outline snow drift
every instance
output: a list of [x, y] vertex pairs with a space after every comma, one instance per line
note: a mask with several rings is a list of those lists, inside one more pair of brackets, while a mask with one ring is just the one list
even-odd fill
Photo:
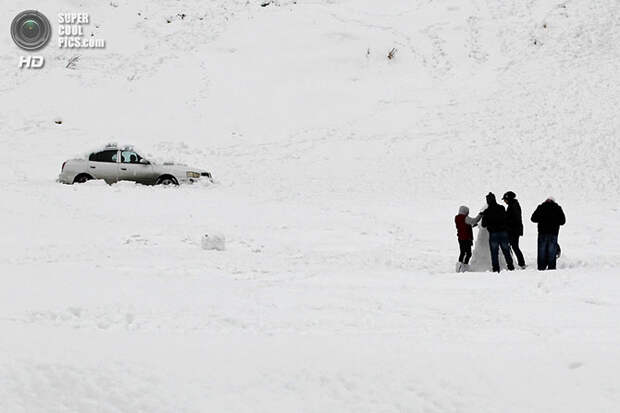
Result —
[[[19, 52], [8, 35], [0, 38], [0, 123], [3, 235], [0, 239], [0, 410], [13, 412], [116, 411], [338, 411], [523, 412], [614, 411], [620, 395], [614, 380], [619, 369], [618, 206], [620, 186], [617, 109], [620, 97], [618, 5], [614, 0], [531, 1], [525, 2], [340, 0], [249, 2], [242, 0], [127, 1], [99, 2], [20, 0], [3, 6], [7, 20], [25, 8], [36, 8], [48, 15], [83, 8], [93, 16], [88, 30], [107, 41], [107, 49], [79, 52], [47, 47], [45, 70], [16, 70]], [[452, 216], [457, 205], [482, 206], [486, 192], [516, 191], [527, 221], [537, 204], [553, 193], [568, 215], [560, 236], [563, 255], [556, 273], [452, 274], [458, 251]], [[152, 189], [128, 184], [67, 186], [54, 183], [64, 159], [109, 141], [127, 142], [166, 159], [204, 166], [218, 178], [218, 185]], [[204, 228], [221, 228], [226, 235], [226, 251], [210, 254], [197, 247]], [[535, 261], [536, 228], [527, 223], [522, 245], [528, 264]]]

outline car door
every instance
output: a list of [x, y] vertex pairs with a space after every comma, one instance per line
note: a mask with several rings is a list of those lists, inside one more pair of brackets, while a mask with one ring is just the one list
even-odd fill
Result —
[[118, 150], [108, 149], [110, 150], [104, 150], [90, 155], [89, 160], [89, 173], [96, 179], [104, 179], [109, 185], [118, 181]]
[[132, 181], [144, 184], [154, 184], [157, 177], [155, 175], [153, 166], [145, 160], [138, 154], [134, 151], [130, 150], [123, 150], [120, 157], [119, 178], [121, 180]]

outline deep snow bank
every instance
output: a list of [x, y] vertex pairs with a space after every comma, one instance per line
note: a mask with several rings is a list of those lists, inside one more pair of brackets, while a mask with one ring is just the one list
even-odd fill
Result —
[[[108, 40], [108, 49], [81, 53], [74, 70], [64, 68], [75, 53], [46, 48], [47, 67], [41, 71], [16, 71], [17, 51], [7, 36], [0, 38], [0, 144], [0, 178], [2, 230], [0, 241], [0, 410], [15, 411], [490, 411], [611, 411], [618, 403], [618, 390], [612, 383], [618, 367], [618, 193], [618, 7], [615, 1], [522, 2], [428, 1], [278, 1], [267, 6], [245, 1], [114, 1], [88, 5], [97, 35]], [[564, 253], [558, 273], [540, 274], [531, 270], [493, 277], [488, 274], [451, 275], [457, 251], [452, 218], [463, 202], [476, 212], [489, 189], [499, 193], [509, 189], [518, 193], [526, 217], [551, 192], [565, 208], [569, 222], [560, 235]], [[198, 165], [213, 171], [219, 185], [151, 189], [130, 184], [65, 186], [54, 182], [64, 159], [110, 141], [132, 143], [152, 156]], [[49, 14], [84, 7], [78, 2], [19, 1], [9, 4], [7, 18], [32, 6]], [[226, 234], [226, 251], [203, 251], [199, 237], [213, 227]], [[523, 248], [530, 265], [535, 258], [535, 227], [527, 223]]]

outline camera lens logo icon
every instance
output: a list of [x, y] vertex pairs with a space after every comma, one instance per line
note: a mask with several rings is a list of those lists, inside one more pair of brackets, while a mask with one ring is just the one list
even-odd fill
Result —
[[49, 41], [51, 37], [52, 31], [51, 25], [48, 19], [39, 11], [30, 10], [19, 13], [14, 19], [11, 26], [11, 34], [14, 41], [22, 50], [35, 51], [43, 48]]

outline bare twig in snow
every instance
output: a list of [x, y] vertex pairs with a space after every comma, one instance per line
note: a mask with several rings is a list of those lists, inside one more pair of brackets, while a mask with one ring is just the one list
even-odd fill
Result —
[[76, 69], [76, 65], [80, 58], [80, 56], [75, 56], [71, 58], [70, 58], [66, 66], [67, 69], [75, 70]]

